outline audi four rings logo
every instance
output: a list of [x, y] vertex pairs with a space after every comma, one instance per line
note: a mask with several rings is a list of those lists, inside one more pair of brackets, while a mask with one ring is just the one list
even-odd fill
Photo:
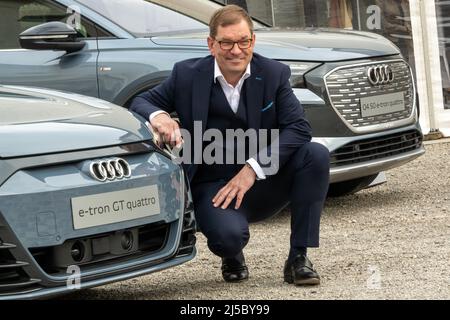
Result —
[[91, 162], [89, 167], [89, 171], [92, 177], [99, 181], [104, 181], [109, 180], [120, 179], [125, 177], [129, 177], [131, 174], [131, 170], [129, 164], [124, 159], [120, 158], [113, 158], [115, 159], [100, 160]]
[[367, 75], [370, 83], [375, 86], [376, 85], [380, 85], [392, 83], [394, 80], [394, 74], [391, 68], [387, 65], [376, 65], [378, 66], [373, 66], [369, 68], [368, 67]]

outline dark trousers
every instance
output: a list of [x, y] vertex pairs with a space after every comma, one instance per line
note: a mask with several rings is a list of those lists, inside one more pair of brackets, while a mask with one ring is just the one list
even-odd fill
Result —
[[322, 145], [315, 143], [307, 143], [296, 151], [276, 175], [270, 176], [263, 180], [257, 180], [250, 190], [245, 194], [241, 207], [237, 210], [234, 209], [235, 201], [231, 202], [227, 209], [215, 208], [211, 200], [227, 182], [223, 180], [193, 184], [192, 189], [196, 219], [201, 232], [206, 236], [209, 249], [218, 256], [228, 258], [237, 257], [249, 240], [249, 221], [261, 220], [274, 214], [290, 203], [291, 207], [291, 231], [290, 244], [291, 248], [310, 247], [319, 247], [319, 230], [321, 213], [328, 189], [329, 179], [329, 151]]

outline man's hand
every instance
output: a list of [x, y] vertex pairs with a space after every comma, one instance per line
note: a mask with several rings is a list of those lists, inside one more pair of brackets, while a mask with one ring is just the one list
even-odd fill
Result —
[[159, 135], [163, 143], [168, 143], [171, 147], [178, 146], [182, 143], [182, 139], [181, 134], [178, 123], [174, 120], [166, 113], [162, 113], [155, 116], [151, 121], [151, 125], [153, 128]]
[[226, 209], [233, 199], [236, 197], [236, 202], [235, 209], [239, 209], [245, 194], [253, 185], [256, 179], [256, 175], [252, 168], [246, 165], [245, 165], [237, 175], [235, 176], [222, 188], [219, 191], [212, 200], [214, 207], [217, 207], [221, 205], [221, 209]]

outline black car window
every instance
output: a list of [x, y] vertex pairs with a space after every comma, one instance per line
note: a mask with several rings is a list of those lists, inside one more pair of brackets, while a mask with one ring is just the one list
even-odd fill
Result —
[[18, 38], [19, 34], [29, 28], [46, 22], [59, 21], [69, 24], [76, 29], [80, 38], [86, 38], [95, 37], [97, 31], [94, 25], [90, 22], [83, 19], [76, 7], [72, 8], [64, 7], [51, 1], [43, 0], [2, 0], [0, 3], [0, 49], [16, 49], [20, 48]]

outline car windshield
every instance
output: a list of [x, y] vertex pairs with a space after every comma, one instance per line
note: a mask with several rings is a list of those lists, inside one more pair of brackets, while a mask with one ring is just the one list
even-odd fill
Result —
[[[215, 10], [221, 7], [221, 5], [207, 0], [105, 0], [77, 0], [77, 1], [104, 16], [132, 34], [137, 37], [147, 37], [162, 33], [171, 33], [185, 31], [207, 31], [209, 20]], [[254, 21], [256, 29], [264, 26]]]

